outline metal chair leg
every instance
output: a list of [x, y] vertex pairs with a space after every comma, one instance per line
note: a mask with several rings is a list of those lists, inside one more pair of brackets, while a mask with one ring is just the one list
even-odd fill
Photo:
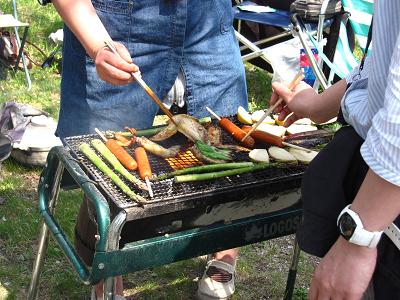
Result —
[[300, 248], [297, 242], [297, 239], [295, 239], [294, 244], [293, 255], [292, 260], [287, 279], [285, 292], [284, 299], [284, 300], [288, 300], [292, 299], [297, 272], [297, 268], [299, 260], [300, 252]]

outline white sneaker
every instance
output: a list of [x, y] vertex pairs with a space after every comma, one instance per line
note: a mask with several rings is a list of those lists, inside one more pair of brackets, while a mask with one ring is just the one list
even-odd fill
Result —
[[[232, 265], [222, 261], [213, 259], [208, 261], [206, 268], [201, 279], [199, 280], [197, 294], [197, 298], [201, 300], [224, 300], [229, 298], [233, 294], [235, 290], [234, 281], [234, 276], [236, 264]], [[219, 282], [214, 280], [207, 275], [207, 271], [211, 266], [224, 271], [231, 275], [231, 279], [226, 282]]]

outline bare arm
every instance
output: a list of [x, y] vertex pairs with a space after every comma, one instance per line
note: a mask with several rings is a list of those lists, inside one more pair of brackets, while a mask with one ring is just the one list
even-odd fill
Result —
[[98, 16], [90, 0], [53, 0], [52, 2], [61, 17], [82, 44], [89, 56], [94, 59], [97, 51], [104, 46], [104, 41], [111, 39], [107, 31]]
[[347, 84], [345, 80], [341, 80], [327, 89], [321, 94], [316, 93], [311, 87], [304, 83], [299, 84], [292, 92], [282, 84], [275, 82], [272, 85], [274, 92], [271, 97], [270, 101], [270, 105], [273, 105], [281, 96], [285, 102], [281, 105], [274, 111], [279, 114], [279, 119], [284, 120], [290, 113], [294, 112], [285, 122], [284, 126], [288, 126], [298, 119], [307, 117], [317, 123], [323, 123], [337, 116], [339, 109], [341, 100], [346, 90]]
[[90, 57], [95, 60], [96, 68], [100, 78], [113, 84], [120, 85], [126, 84], [132, 81], [131, 72], [138, 72], [139, 68], [134, 64], [127, 49], [121, 43], [114, 43], [122, 59], [109, 51], [104, 47], [104, 41], [111, 41], [112, 39], [98, 16], [90, 0], [53, 0], [52, 2], [59, 14], [63, 20], [81, 43]]

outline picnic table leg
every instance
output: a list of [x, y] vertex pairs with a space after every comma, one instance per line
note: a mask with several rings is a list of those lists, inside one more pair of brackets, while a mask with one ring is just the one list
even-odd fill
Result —
[[[119, 250], [119, 242], [121, 231], [126, 221], [126, 211], [120, 211], [115, 217], [112, 221], [109, 228], [108, 239], [108, 244], [107, 251]], [[115, 284], [116, 282], [115, 277], [109, 277], [104, 280], [104, 297], [103, 295], [104, 300], [114, 300], [115, 292]]]
[[[38, 293], [38, 288], [41, 271], [44, 261], [46, 253], [48, 247], [49, 235], [49, 230], [47, 226], [43, 220], [42, 222], [41, 229], [39, 235], [39, 239], [38, 250], [36, 258], [33, 266], [32, 277], [28, 293], [27, 300], [33, 300], [37, 299]], [[55, 175], [53, 184], [50, 195], [49, 208], [50, 211], [53, 215], [55, 209], [59, 194], [61, 178], [64, 170], [64, 166], [60, 163], [58, 163]]]

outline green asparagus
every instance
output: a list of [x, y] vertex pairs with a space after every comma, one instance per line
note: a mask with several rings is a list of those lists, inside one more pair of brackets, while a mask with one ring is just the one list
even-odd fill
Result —
[[252, 172], [279, 166], [279, 163], [259, 163], [252, 166], [234, 169], [217, 172], [204, 173], [200, 174], [192, 174], [175, 176], [174, 179], [175, 182], [186, 182], [199, 181], [215, 179], [223, 177]]
[[80, 151], [97, 167], [107, 176], [125, 193], [133, 200], [137, 202], [142, 205], [146, 204], [147, 202], [142, 196], [138, 195], [134, 192], [115, 174], [102, 160], [90, 147], [88, 143], [82, 143], [79, 147]]
[[212, 171], [227, 170], [241, 168], [246, 167], [250, 167], [254, 165], [254, 163], [250, 162], [240, 162], [236, 163], [226, 163], [216, 164], [197, 166], [189, 168], [178, 170], [165, 174], [156, 177], [151, 180], [158, 181], [159, 181], [174, 177], [175, 176], [187, 174], [194, 174], [208, 172]]

